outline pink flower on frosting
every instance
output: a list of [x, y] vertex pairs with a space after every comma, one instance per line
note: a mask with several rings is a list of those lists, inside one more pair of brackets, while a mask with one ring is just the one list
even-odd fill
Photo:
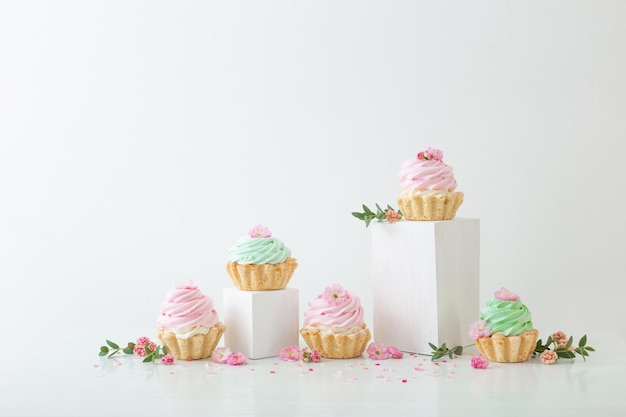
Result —
[[301, 353], [301, 357], [303, 362], [319, 362], [321, 361], [321, 357], [320, 353], [316, 350], [309, 351], [308, 348], [304, 348]]
[[520, 298], [519, 297], [518, 295], [511, 292], [507, 289], [503, 287], [501, 289], [495, 292], [495, 298], [499, 300], [506, 301], [516, 301]]
[[545, 364], [551, 365], [555, 363], [558, 359], [558, 357], [557, 353], [552, 350], [545, 350], [545, 351], [541, 353], [540, 357], [541, 361]]
[[367, 348], [367, 352], [370, 359], [379, 360], [384, 360], [388, 359], [389, 355], [389, 350], [388, 352], [387, 346], [380, 342], [371, 342]]
[[417, 155], [417, 159], [428, 160], [432, 160], [441, 161], [443, 158], [443, 153], [441, 150], [428, 147], [425, 151], [423, 151], [418, 153]]
[[239, 352], [229, 355], [227, 359], [227, 363], [230, 365], [234, 365], [234, 366], [246, 364], [248, 359], [243, 353]]
[[261, 225], [257, 225], [249, 231], [249, 236], [252, 238], [268, 238], [272, 236], [271, 232], [268, 228]]
[[471, 359], [471, 366], [476, 369], [485, 369], [489, 366], [489, 361], [484, 357], [480, 354], [473, 356]]
[[136, 345], [133, 349], [134, 354], [138, 356], [143, 357], [147, 355], [146, 350], [144, 346], [142, 346]]
[[174, 357], [171, 355], [166, 355], [161, 358], [161, 364], [166, 365], [170, 365], [174, 363]]
[[556, 343], [558, 347], [564, 347], [566, 346], [568, 342], [568, 338], [566, 334], [565, 333], [561, 331], [557, 331], [551, 335], [552, 340]]
[[395, 359], [401, 359], [403, 356], [403, 352], [402, 352], [398, 349], [392, 346], [387, 346], [387, 350], [390, 355]]
[[142, 336], [137, 339], [136, 345], [142, 346], [142, 347], [146, 345], [146, 343], [149, 343], [150, 341], [148, 337]]
[[224, 364], [227, 363], [228, 357], [233, 354], [232, 353], [230, 349], [228, 348], [221, 347], [214, 350], [211, 356], [211, 359], [215, 362], [220, 364]]
[[337, 284], [334, 284], [326, 288], [322, 296], [327, 303], [331, 305], [338, 305], [344, 303], [348, 298], [348, 294], [346, 290], [342, 286]]
[[400, 219], [400, 214], [394, 210], [391, 209], [387, 211], [385, 215], [387, 222], [392, 223], [398, 222]]
[[279, 356], [281, 360], [286, 361], [296, 361], [300, 359], [300, 348], [294, 345], [289, 345], [284, 347], [280, 350]]
[[470, 325], [469, 332], [470, 337], [474, 340], [485, 337], [489, 337], [491, 330], [485, 321], [479, 320]]

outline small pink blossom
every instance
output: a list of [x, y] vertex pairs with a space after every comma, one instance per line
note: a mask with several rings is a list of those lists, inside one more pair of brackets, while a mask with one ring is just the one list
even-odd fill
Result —
[[150, 339], [147, 337], [143, 336], [137, 339], [136, 345], [143, 346], [147, 345], [145, 344], [150, 342]]
[[249, 231], [249, 236], [252, 238], [268, 238], [272, 236], [271, 232], [268, 228], [261, 225], [257, 225]]
[[161, 364], [166, 365], [170, 365], [174, 363], [174, 357], [171, 355], [166, 355], [161, 358]]
[[228, 357], [233, 354], [229, 348], [219, 347], [221, 348], [216, 348], [213, 352], [211, 356], [211, 359], [215, 362], [220, 364], [224, 364], [227, 363]]
[[479, 320], [470, 325], [469, 332], [470, 337], [474, 340], [485, 337], [489, 337], [491, 330], [485, 321]]
[[441, 150], [429, 147], [424, 151], [418, 153], [417, 156], [418, 159], [427, 160], [432, 160], [441, 161], [443, 158], [443, 153]]
[[147, 355], [146, 350], [144, 346], [136, 345], [133, 349], [134, 354], [138, 356], [143, 357]]
[[392, 346], [387, 346], [387, 352], [395, 359], [401, 359], [403, 356], [403, 352], [402, 352], [398, 349]]
[[286, 361], [296, 361], [300, 359], [300, 348], [294, 345], [289, 345], [284, 347], [280, 350], [279, 356], [281, 360]]
[[392, 209], [391, 209], [387, 211], [385, 215], [387, 222], [392, 223], [398, 222], [400, 220], [400, 216], [399, 213]]
[[474, 356], [471, 359], [471, 366], [476, 369], [485, 369], [489, 366], [489, 362], [486, 358], [479, 354]]
[[519, 297], [518, 295], [511, 292], [507, 289], [503, 287], [501, 289], [495, 292], [495, 298], [499, 300], [506, 301], [516, 301], [520, 298]]
[[387, 346], [380, 342], [371, 342], [367, 349], [367, 352], [370, 359], [379, 360], [383, 360], [388, 359], [389, 355], [389, 350], [388, 352]]
[[154, 351], [156, 350], [157, 346], [155, 342], [149, 341], [147, 346], [149, 350]]
[[322, 295], [323, 299], [330, 305], [339, 305], [345, 302], [349, 298], [348, 293], [341, 285], [337, 284], [333, 284], [325, 289], [324, 293]]
[[301, 357], [303, 362], [319, 362], [321, 361], [321, 357], [320, 353], [316, 350], [309, 351], [308, 348], [304, 348], [301, 353]]
[[561, 331], [557, 331], [551, 335], [552, 340], [556, 343], [558, 347], [564, 347], [566, 346], [568, 342], [568, 338], [566, 334], [565, 333]]
[[557, 353], [552, 350], [545, 350], [545, 351], [541, 353], [540, 357], [541, 361], [545, 364], [551, 365], [555, 363], [558, 359], [558, 357]]
[[239, 352], [229, 355], [227, 359], [227, 363], [234, 366], [246, 364], [248, 359], [243, 353]]

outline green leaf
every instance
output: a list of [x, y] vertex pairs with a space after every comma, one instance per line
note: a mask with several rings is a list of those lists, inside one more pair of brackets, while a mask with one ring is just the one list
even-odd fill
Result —
[[585, 335], [580, 339], [579, 343], [579, 347], [582, 347], [586, 345], [587, 341], [587, 336]]
[[446, 343], [443, 343], [441, 347], [442, 350], [446, 351], [447, 349]]
[[557, 356], [560, 358], [567, 358], [572, 359], [570, 358], [575, 358], [575, 354], [573, 352], [566, 350], [556, 350]]
[[431, 348], [433, 351], [437, 351], [438, 349], [438, 347], [433, 344], [429, 342], [430, 343], [428, 343]]
[[165, 345], [162, 347], [164, 355], [167, 355], [167, 348]]
[[461, 356], [463, 351], [463, 347], [461, 346], [457, 346], [457, 347], [454, 351], [455, 354]]
[[128, 354], [133, 354], [134, 352], [132, 348], [128, 347], [127, 347], [123, 349], [123, 353]]
[[435, 360], [439, 359], [445, 355], [441, 352], [438, 352], [436, 353], [432, 356], [431, 361], [435, 361]]
[[548, 338], [545, 345], [543, 346], [547, 347], [553, 343], [553, 340], [551, 336], [548, 336]]
[[99, 354], [99, 356], [106, 356], [108, 352], [109, 351], [100, 351]]
[[453, 355], [454, 353], [453, 351], [449, 351], [448, 354], [449, 358], [452, 359], [453, 359]]
[[595, 352], [595, 348], [594, 350], [591, 346], [585, 346], [585, 349], [589, 351]]
[[351, 214], [358, 219], [363, 220], [363, 218], [364, 214], [357, 212], [352, 212]]
[[572, 344], [573, 340], [573, 338], [571, 335], [569, 339], [568, 338], [568, 343], [566, 344], [565, 349], [569, 349]]
[[106, 346], [101, 346], [100, 349], [101, 352], [105, 352], [105, 353], [109, 351], [109, 348]]
[[111, 348], [115, 349], [119, 349], [119, 346], [115, 343], [107, 339], [106, 342]]
[[145, 363], [151, 362], [153, 361], [153, 357], [150, 355], [146, 357], [143, 361]]
[[372, 210], [364, 204], [363, 205], [363, 209], [365, 214], [369, 214], [374, 215], [374, 212], [370, 211]]

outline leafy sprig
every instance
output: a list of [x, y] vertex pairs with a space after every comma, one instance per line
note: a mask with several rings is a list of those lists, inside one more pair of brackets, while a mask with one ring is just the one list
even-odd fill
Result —
[[457, 346], [451, 349], [446, 346], [446, 343], [444, 343], [439, 347], [430, 342], [428, 343], [432, 350], [431, 355], [431, 361], [435, 361], [447, 355], [451, 359], [453, 359], [454, 355], [462, 355], [463, 350], [463, 346]]
[[553, 340], [552, 336], [549, 336], [544, 345], [541, 339], [538, 340], [534, 351], [533, 356], [540, 354], [547, 350], [553, 350], [559, 358], [574, 359], [578, 353], [582, 357], [585, 362], [588, 355], [589, 357], [589, 352], [595, 352], [594, 348], [590, 346], [587, 346], [587, 337], [585, 334], [579, 341], [578, 346], [572, 349], [573, 337], [570, 336], [565, 346], [560, 346], [557, 341]]
[[106, 345], [100, 346], [99, 356], [106, 356], [109, 358], [117, 354], [121, 351], [125, 354], [135, 354], [144, 357], [143, 362], [152, 362], [155, 360], [159, 360], [168, 354], [166, 346], [155, 345], [155, 344], [146, 339], [146, 341], [143, 346], [140, 346], [135, 343], [130, 342], [123, 348], [116, 343], [106, 339]]
[[402, 219], [403, 215], [400, 210], [396, 210], [389, 205], [383, 210], [377, 202], [376, 204], [376, 212], [372, 211], [369, 207], [364, 204], [362, 204], [363, 212], [355, 212], [350, 213], [356, 218], [365, 222], [365, 226], [368, 227], [371, 221], [375, 218], [379, 222], [387, 221], [391, 223], [394, 223]]
[[106, 356], [109, 358], [121, 351], [126, 354], [134, 354], [134, 349], [136, 344], [130, 341], [126, 347], [122, 348], [117, 344], [107, 339], [106, 342], [108, 346], [104, 345], [100, 347], [99, 356]]

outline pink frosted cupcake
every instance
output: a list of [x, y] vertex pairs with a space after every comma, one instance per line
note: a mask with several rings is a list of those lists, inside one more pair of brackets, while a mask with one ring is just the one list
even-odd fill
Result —
[[218, 319], [213, 300], [199, 291], [195, 285], [187, 284], [181, 284], [167, 294], [165, 303], [161, 305], [161, 312], [157, 322], [158, 328], [157, 333], [158, 337], [167, 348], [168, 352], [180, 360], [191, 360], [207, 358], [213, 352], [226, 328]]
[[371, 338], [370, 332], [363, 320], [363, 312], [359, 298], [339, 285], [331, 285], [321, 294], [309, 303], [309, 309], [305, 313], [304, 323], [300, 333], [308, 346], [313, 350], [317, 350], [323, 357], [340, 359], [357, 357], [362, 354]]
[[443, 152], [437, 149], [427, 148], [426, 150], [418, 153], [415, 159], [405, 161], [401, 165], [401, 169], [398, 175], [401, 185], [402, 192], [397, 201], [399, 208], [406, 219], [411, 220], [424, 220], [428, 221], [441, 220], [452, 220], [463, 201], [464, 193], [455, 191], [457, 185], [452, 168], [443, 162]]

